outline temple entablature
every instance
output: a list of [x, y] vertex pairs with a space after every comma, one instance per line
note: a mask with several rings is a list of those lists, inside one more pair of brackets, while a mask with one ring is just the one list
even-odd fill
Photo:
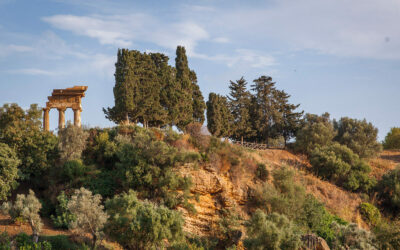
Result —
[[49, 113], [50, 109], [55, 108], [59, 111], [59, 123], [58, 128], [60, 129], [65, 127], [65, 109], [69, 108], [73, 109], [74, 115], [74, 125], [81, 127], [81, 117], [80, 113], [82, 112], [81, 98], [85, 96], [85, 92], [88, 87], [86, 86], [73, 86], [75, 87], [64, 89], [54, 89], [51, 96], [48, 97], [48, 102], [46, 102], [46, 107], [42, 110], [44, 111], [43, 118], [43, 126], [44, 130], [49, 131]]

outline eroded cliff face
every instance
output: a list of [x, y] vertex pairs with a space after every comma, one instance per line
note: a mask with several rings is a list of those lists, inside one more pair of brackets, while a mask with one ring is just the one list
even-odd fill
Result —
[[254, 183], [251, 179], [255, 176], [251, 173], [244, 172], [240, 179], [234, 178], [228, 169], [221, 171], [210, 164], [196, 168], [192, 166], [185, 166], [180, 169], [180, 173], [185, 176], [190, 176], [193, 183], [191, 191], [197, 198], [191, 201], [194, 205], [197, 212], [193, 214], [188, 213], [185, 209], [181, 209], [185, 218], [185, 231], [192, 233], [199, 236], [206, 236], [211, 235], [220, 217], [219, 211], [223, 209], [228, 209], [235, 208], [243, 220], [248, 219], [248, 215], [246, 211], [246, 204], [248, 197], [249, 188], [253, 187]]
[[220, 211], [223, 209], [235, 209], [243, 221], [247, 220], [251, 215], [251, 209], [248, 202], [250, 190], [254, 189], [262, 183], [255, 175], [256, 163], [265, 163], [269, 171], [280, 167], [284, 164], [289, 166], [296, 170], [296, 182], [300, 183], [305, 186], [307, 192], [311, 193], [319, 200], [324, 203], [329, 211], [339, 216], [348, 221], [354, 222], [365, 228], [367, 228], [358, 211], [361, 200], [356, 194], [347, 192], [330, 183], [323, 181], [312, 175], [305, 170], [309, 165], [305, 158], [294, 155], [284, 150], [272, 150], [267, 150], [251, 152], [247, 152], [241, 158], [240, 163], [233, 165], [228, 162], [223, 158], [203, 166], [184, 165], [177, 170], [184, 176], [190, 176], [192, 183], [191, 192], [198, 198], [191, 201], [194, 205], [197, 212], [194, 215], [181, 208], [185, 221], [184, 230], [198, 236], [211, 236], [215, 231], [216, 225], [220, 217]]

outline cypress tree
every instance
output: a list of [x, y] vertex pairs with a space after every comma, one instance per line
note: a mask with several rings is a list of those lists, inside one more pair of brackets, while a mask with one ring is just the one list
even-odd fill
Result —
[[210, 133], [218, 137], [226, 137], [230, 136], [232, 116], [231, 116], [228, 104], [227, 98], [220, 95], [214, 93], [210, 93], [207, 103], [207, 127]]
[[102, 109], [106, 115], [107, 119], [108, 119], [117, 123], [121, 123], [129, 124], [132, 119], [130, 119], [130, 113], [136, 108], [134, 102], [134, 93], [136, 89], [135, 82], [135, 76], [131, 69], [132, 65], [131, 55], [128, 49], [119, 49], [117, 56], [117, 61], [115, 65], [116, 68], [114, 76], [115, 76], [115, 87], [113, 88], [115, 105], [113, 108]]
[[193, 122], [193, 115], [192, 92], [192, 86], [190, 78], [190, 71], [186, 54], [186, 49], [182, 46], [178, 46], [176, 50], [175, 69], [176, 67], [176, 79], [178, 87], [177, 91], [179, 91], [179, 98], [178, 102], [176, 106], [179, 117], [176, 125], [179, 129], [183, 130], [189, 123]]
[[196, 74], [192, 69], [190, 72], [190, 78], [192, 86], [191, 85], [192, 91], [192, 98], [193, 118], [194, 122], [197, 122], [203, 124], [205, 119], [204, 114], [206, 107], [202, 93], [197, 83], [197, 78]]
[[246, 89], [247, 84], [246, 80], [242, 77], [242, 78], [236, 81], [237, 82], [230, 81], [230, 85], [229, 87], [231, 91], [228, 97], [229, 101], [230, 110], [233, 118], [233, 132], [232, 137], [237, 140], [241, 140], [243, 144], [244, 138], [250, 137], [253, 133], [250, 118], [250, 110], [249, 112], [250, 104], [250, 93]]

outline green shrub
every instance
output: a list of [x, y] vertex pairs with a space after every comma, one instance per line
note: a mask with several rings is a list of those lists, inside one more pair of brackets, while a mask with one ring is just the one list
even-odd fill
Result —
[[380, 223], [373, 228], [376, 239], [378, 249], [395, 250], [400, 249], [400, 226], [399, 221], [387, 222], [381, 221], [381, 223]]
[[333, 143], [327, 146], [315, 148], [312, 152], [310, 161], [313, 170], [317, 175], [351, 191], [368, 191], [375, 185], [376, 181], [368, 176], [371, 170], [370, 166], [362, 160], [348, 148], [345, 146], [337, 143]]
[[148, 249], [162, 247], [165, 239], [170, 243], [183, 240], [183, 234], [182, 228], [183, 224], [183, 220], [180, 214], [163, 206], [158, 206], [152, 203], [145, 201], [143, 202], [137, 199], [135, 191], [129, 190], [129, 192], [121, 194], [106, 202], [106, 207], [107, 211], [110, 216], [109, 220], [106, 226], [106, 232], [108, 236], [119, 243], [123, 246], [129, 249]]
[[251, 218], [246, 224], [247, 230], [247, 237], [244, 241], [245, 248], [251, 249], [289, 249], [298, 249], [301, 245], [301, 240], [300, 238], [301, 234], [294, 225], [286, 216], [274, 213], [267, 215], [260, 210], [257, 210]]
[[373, 225], [374, 226], [380, 223], [381, 217], [380, 211], [373, 205], [369, 203], [362, 203], [360, 206], [360, 212], [364, 219], [369, 225]]
[[11, 250], [11, 239], [9, 235], [6, 231], [3, 231], [0, 235], [0, 250]]
[[341, 225], [335, 222], [333, 222], [331, 226], [335, 233], [335, 237], [332, 243], [332, 248], [335, 249], [377, 249], [374, 243], [375, 239], [374, 235], [370, 232], [363, 229], [359, 228], [357, 224], [352, 223], [347, 225]]
[[242, 235], [240, 228], [240, 217], [234, 209], [222, 209], [220, 212], [220, 218], [217, 223], [217, 227], [215, 232], [214, 232], [219, 241], [217, 245], [223, 247], [227, 248], [237, 245]]
[[269, 172], [266, 167], [265, 164], [258, 163], [260, 164], [257, 165], [256, 174], [256, 175], [260, 180], [265, 181], [267, 180], [269, 176]]
[[299, 225], [304, 226], [310, 230], [326, 240], [330, 246], [336, 236], [331, 226], [332, 223], [335, 222], [341, 225], [345, 225], [348, 223], [338, 217], [333, 215], [327, 211], [323, 204], [316, 199], [315, 197], [308, 193], [305, 202], [299, 217], [296, 221]]
[[77, 250], [81, 248], [76, 244], [70, 241], [67, 235], [56, 235], [54, 236], [41, 236], [41, 241], [45, 241], [50, 243], [52, 247], [52, 249], [60, 249]]
[[25, 233], [21, 233], [17, 235], [16, 235], [15, 239], [17, 247], [20, 247], [24, 245], [31, 244], [32, 242], [32, 238], [28, 235]]
[[80, 159], [83, 151], [86, 146], [86, 141], [89, 135], [87, 131], [80, 127], [74, 125], [68, 122], [66, 127], [58, 130], [59, 138], [58, 148], [60, 152], [60, 158], [61, 162], [64, 162], [72, 160]]
[[19, 250], [50, 250], [52, 249], [52, 245], [48, 242], [44, 241], [43, 242], [33, 243], [27, 243], [19, 247]]
[[5, 144], [0, 142], [0, 200], [5, 200], [12, 190], [17, 187], [18, 171], [18, 166], [21, 161], [17, 157], [16, 152], [9, 147], [9, 146]]
[[338, 122], [334, 121], [334, 126], [337, 132], [337, 137], [336, 135], [335, 140], [351, 149], [351, 150], [361, 158], [367, 158], [375, 156], [382, 148], [378, 141], [377, 143], [378, 129], [364, 119], [365, 120], [359, 120], [346, 117], [342, 117]]
[[383, 147], [386, 149], [400, 149], [400, 128], [396, 127], [392, 127], [390, 131], [386, 136], [384, 141], [383, 142]]
[[382, 204], [386, 210], [392, 211], [395, 215], [399, 214], [400, 206], [400, 166], [397, 166], [396, 168], [386, 173], [378, 183], [377, 186], [378, 196], [382, 203]]
[[62, 191], [60, 195], [57, 198], [59, 204], [57, 205], [56, 210], [56, 216], [52, 215], [51, 214], [51, 218], [55, 227], [58, 228], [68, 229], [71, 223], [72, 222], [76, 219], [74, 215], [70, 213], [67, 206], [68, 204], [69, 199], [68, 198], [63, 191]]
[[89, 136], [86, 147], [82, 154], [84, 161], [86, 165], [90, 165], [95, 164], [102, 169], [106, 169], [109, 170], [113, 169], [117, 160], [116, 155], [117, 145], [115, 139], [117, 132], [115, 128], [111, 129], [106, 129], [102, 130], [98, 129], [93, 129], [89, 130]]
[[266, 182], [261, 186], [254, 190], [251, 196], [251, 200], [250, 200], [255, 207], [263, 209], [270, 213], [274, 212], [285, 215], [291, 219], [293, 219], [297, 217], [303, 206], [305, 199], [305, 191], [303, 187], [295, 184], [293, 177], [294, 177], [294, 172], [287, 167], [283, 166], [279, 169], [274, 170], [272, 174], [274, 179], [273, 186]]
[[[184, 155], [175, 148], [162, 141], [156, 139], [151, 131], [145, 130], [139, 130], [134, 136], [131, 141], [123, 141], [118, 145], [117, 154], [119, 162], [116, 163], [117, 170], [122, 178], [122, 186], [124, 190], [134, 189], [139, 192], [141, 197], [150, 199], [154, 199], [171, 208], [174, 208], [180, 204], [185, 204], [185, 200], [189, 198], [190, 193], [188, 192], [191, 182], [189, 178], [181, 176], [172, 169], [175, 167], [184, 163], [182, 162], [189, 159], [194, 160], [190, 152], [188, 157]], [[178, 192], [178, 190], [183, 190], [183, 193]], [[197, 154], [196, 159], [201, 158]]]
[[177, 242], [173, 243], [170, 247], [166, 248], [169, 250], [210, 250], [217, 249], [217, 245], [219, 241], [217, 238], [213, 237], [205, 237], [191, 236], [187, 236], [184, 240]]
[[100, 204], [102, 198], [99, 194], [93, 195], [92, 192], [82, 187], [80, 189], [76, 189], [68, 202], [67, 207], [70, 212], [75, 216], [76, 220], [71, 221], [70, 225], [71, 229], [75, 229], [82, 235], [90, 234], [92, 239], [92, 243], [91, 247], [94, 249], [98, 240], [100, 240], [103, 235], [102, 232], [105, 224], [109, 216], [107, 214], [104, 210], [104, 206]]
[[58, 138], [52, 133], [47, 131], [43, 131], [41, 119], [42, 117], [42, 109], [36, 104], [32, 104], [28, 110], [24, 110], [16, 104], [5, 104], [0, 109], [0, 142], [4, 143], [14, 150], [17, 155], [17, 158], [21, 161], [18, 167], [20, 180], [29, 180], [33, 184], [43, 186], [43, 175], [49, 168], [54, 166], [58, 156], [57, 144]]
[[270, 183], [265, 183], [259, 188], [253, 191], [250, 197], [250, 201], [255, 207], [263, 209], [270, 213], [279, 213], [285, 215], [305, 231], [310, 231], [325, 239], [329, 244], [333, 240], [335, 236], [331, 226], [332, 222], [336, 222], [340, 224], [346, 224], [346, 222], [337, 217], [334, 216], [327, 211], [322, 203], [318, 201], [315, 197], [310, 194], [306, 194], [305, 189], [301, 186], [295, 184], [294, 177], [294, 172], [287, 167], [283, 166], [282, 168], [273, 171], [273, 178], [274, 176], [273, 187]]
[[119, 181], [125, 177], [121, 177], [121, 173], [117, 171], [109, 170], [103, 170], [101, 171], [96, 171], [98, 172], [90, 177], [92, 178], [87, 178], [85, 181], [84, 186], [92, 191], [96, 194], [100, 194], [101, 196], [105, 198], [109, 198], [113, 196], [117, 191], [117, 190], [122, 188], [121, 181]]
[[14, 221], [20, 218], [24, 221], [28, 222], [32, 230], [33, 234], [34, 241], [37, 242], [38, 237], [43, 225], [40, 217], [39, 212], [42, 206], [40, 202], [36, 197], [33, 191], [29, 189], [29, 194], [27, 195], [22, 194], [18, 194], [16, 199], [14, 203], [10, 202], [3, 203], [1, 207], [2, 212], [11, 216]]
[[303, 121], [300, 129], [296, 135], [296, 140], [294, 146], [295, 151], [303, 153], [310, 155], [315, 148], [319, 146], [323, 146], [327, 145], [331, 143], [336, 134], [332, 122], [331, 122], [329, 113], [325, 113], [320, 116], [313, 114], [306, 114]]
[[65, 162], [60, 170], [59, 174], [62, 180], [67, 183], [72, 182], [77, 182], [82, 181], [82, 180], [86, 173], [88, 169], [87, 168], [82, 162], [81, 160], [71, 160]]

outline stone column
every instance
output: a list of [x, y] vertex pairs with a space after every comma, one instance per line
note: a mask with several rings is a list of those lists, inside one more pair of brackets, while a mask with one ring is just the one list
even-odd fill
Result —
[[59, 124], [58, 128], [60, 129], [65, 128], [65, 112], [66, 108], [58, 108], [59, 114]]
[[80, 116], [81, 110], [79, 109], [73, 109], [74, 115], [74, 125], [78, 127], [81, 127], [81, 114]]
[[44, 131], [49, 131], [49, 110], [51, 109], [47, 108], [44, 108], [43, 111], [44, 111], [43, 114], [43, 127]]

